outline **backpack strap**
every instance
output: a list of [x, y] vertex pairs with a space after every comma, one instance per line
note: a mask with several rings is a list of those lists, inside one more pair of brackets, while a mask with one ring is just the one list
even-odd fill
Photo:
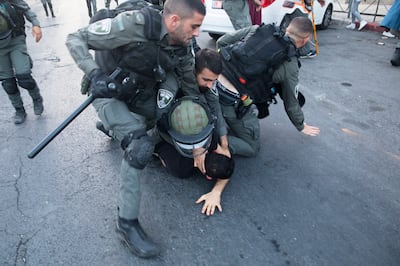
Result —
[[140, 10], [140, 11], [144, 16], [145, 20], [144, 29], [144, 33], [146, 38], [152, 41], [159, 41], [161, 32], [162, 24], [162, 17], [159, 11], [155, 9], [152, 7], [145, 7]]
[[25, 35], [25, 19], [23, 15], [24, 10], [23, 10], [19, 7], [12, 4], [11, 2], [7, 1], [1, 1], [1, 3], [4, 7], [6, 11], [7, 14], [2, 13], [4, 14], [2, 15], [7, 16], [7, 19], [10, 24], [12, 31], [13, 37], [15, 37], [21, 35]]

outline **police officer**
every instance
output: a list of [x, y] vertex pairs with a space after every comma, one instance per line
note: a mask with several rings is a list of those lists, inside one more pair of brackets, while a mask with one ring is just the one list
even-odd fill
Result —
[[215, 129], [215, 118], [207, 105], [204, 104], [194, 97], [187, 96], [176, 100], [173, 106], [170, 110], [165, 122], [167, 126], [158, 128], [163, 141], [156, 145], [155, 153], [160, 159], [164, 167], [173, 175], [180, 178], [186, 178], [192, 175], [195, 168], [200, 168], [195, 163], [196, 158], [204, 156], [205, 176], [209, 179], [216, 179], [216, 183], [210, 192], [203, 195], [195, 202], [200, 203], [204, 201], [202, 212], [208, 216], [213, 215], [216, 209], [222, 212], [221, 201], [221, 196], [224, 189], [228, 183], [234, 169], [234, 160], [229, 156], [223, 155], [224, 151], [219, 143]]
[[33, 101], [34, 114], [41, 115], [43, 111], [43, 100], [36, 82], [31, 75], [32, 61], [28, 53], [26, 44], [25, 23], [24, 17], [32, 23], [32, 33], [36, 42], [39, 42], [42, 36], [40, 25], [36, 15], [25, 1], [21, 0], [7, 1], [0, 1], [0, 78], [3, 88], [6, 92], [12, 104], [16, 111], [15, 115], [13, 119], [15, 124], [20, 124], [24, 122], [26, 118], [26, 114], [22, 99], [17, 84], [28, 91]]
[[[133, 253], [141, 257], [151, 257], [159, 254], [159, 248], [143, 231], [138, 219], [140, 200], [140, 178], [143, 174], [143, 169], [151, 158], [154, 148], [154, 143], [145, 131], [153, 127], [157, 118], [168, 111], [178, 90], [182, 90], [184, 95], [200, 95], [194, 74], [194, 55], [190, 46], [192, 38], [198, 36], [200, 27], [205, 15], [205, 8], [200, 0], [167, 0], [162, 13], [149, 7], [136, 11], [128, 11], [120, 14], [113, 19], [101, 20], [68, 35], [66, 44], [74, 60], [91, 80], [91, 93], [96, 98], [94, 105], [104, 127], [112, 137], [121, 142], [124, 153], [120, 171], [120, 187], [118, 205], [117, 233]], [[117, 65], [122, 73], [113, 79], [109, 75]], [[89, 51], [89, 47], [96, 50], [96, 62]]]
[[49, 7], [52, 17], [55, 18], [55, 16], [53, 10], [53, 6], [51, 0], [41, 0], [43, 7], [45, 11], [46, 16], [48, 17], [49, 15], [47, 6]]
[[[228, 145], [227, 129], [219, 102], [219, 97], [217, 89], [215, 85], [218, 77], [222, 71], [222, 60], [218, 52], [207, 48], [196, 51], [195, 60], [195, 72], [197, 83], [199, 86], [200, 92], [204, 95], [211, 112], [216, 118], [216, 127], [215, 132], [217, 135], [221, 151], [225, 156], [231, 157]], [[195, 158], [195, 166], [203, 173], [205, 173], [204, 160], [204, 156], [199, 156]]]
[[[258, 153], [260, 145], [259, 141], [260, 129], [259, 122], [255, 113], [250, 109], [242, 118], [238, 118], [237, 113], [238, 104], [241, 102], [239, 91], [235, 88], [233, 80], [229, 80], [225, 75], [221, 75], [217, 83], [217, 87], [219, 91], [222, 112], [233, 135], [228, 135], [229, 146], [231, 153], [249, 157], [254, 156]], [[305, 134], [311, 136], [315, 136], [319, 134], [319, 128], [307, 125], [304, 121], [304, 116], [299, 99], [298, 85], [299, 79], [299, 68], [298, 53], [294, 53], [291, 57], [286, 60], [279, 66], [273, 70], [272, 78], [272, 82], [278, 90], [278, 92], [283, 101], [286, 113], [296, 129]], [[308, 18], [300, 17], [295, 17], [286, 29], [286, 35], [291, 44], [297, 49], [303, 47], [311, 38], [313, 31], [312, 23]], [[255, 25], [223, 36], [217, 42], [217, 47], [223, 47], [233, 43], [239, 40], [245, 40], [254, 33], [259, 26]], [[261, 76], [265, 73], [260, 73], [260, 78]]]

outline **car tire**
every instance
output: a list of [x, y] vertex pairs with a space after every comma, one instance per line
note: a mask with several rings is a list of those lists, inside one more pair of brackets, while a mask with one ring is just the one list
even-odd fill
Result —
[[212, 33], [208, 33], [210, 37], [214, 39], [215, 41], [224, 34]]
[[318, 29], [324, 30], [322, 29], [327, 29], [332, 19], [332, 9], [333, 11], [332, 5], [329, 5], [326, 10], [321, 24], [319, 26], [318, 24]]

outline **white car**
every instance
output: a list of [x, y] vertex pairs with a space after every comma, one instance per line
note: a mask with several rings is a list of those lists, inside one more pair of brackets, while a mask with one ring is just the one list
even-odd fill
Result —
[[[269, 24], [274, 23], [280, 26], [281, 30], [285, 29], [292, 18], [298, 16], [307, 16], [311, 19], [313, 19], [316, 26], [321, 29], [326, 29], [331, 22], [333, 9], [333, 0], [318, 0], [313, 2], [313, 12], [310, 11], [311, 7], [306, 5], [303, 0], [264, 0], [262, 11], [262, 22], [265, 24]], [[205, 0], [204, 3], [206, 6], [206, 15], [201, 27], [201, 31], [208, 32], [210, 36], [216, 39], [220, 36], [225, 33], [234, 31], [233, 26], [227, 14], [223, 8], [223, 0]]]

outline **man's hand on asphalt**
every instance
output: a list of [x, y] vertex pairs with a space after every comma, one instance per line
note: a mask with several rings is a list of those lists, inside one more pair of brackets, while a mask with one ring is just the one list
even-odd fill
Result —
[[196, 202], [196, 204], [198, 204], [204, 201], [204, 204], [202, 208], [202, 213], [208, 216], [210, 216], [214, 214], [216, 208], [221, 212], [222, 212], [222, 208], [220, 203], [221, 199], [221, 192], [217, 191], [212, 191], [208, 193], [201, 196]]
[[320, 129], [318, 127], [310, 126], [305, 123], [304, 122], [304, 127], [302, 131], [301, 132], [307, 135], [312, 136], [316, 136], [320, 133]]

